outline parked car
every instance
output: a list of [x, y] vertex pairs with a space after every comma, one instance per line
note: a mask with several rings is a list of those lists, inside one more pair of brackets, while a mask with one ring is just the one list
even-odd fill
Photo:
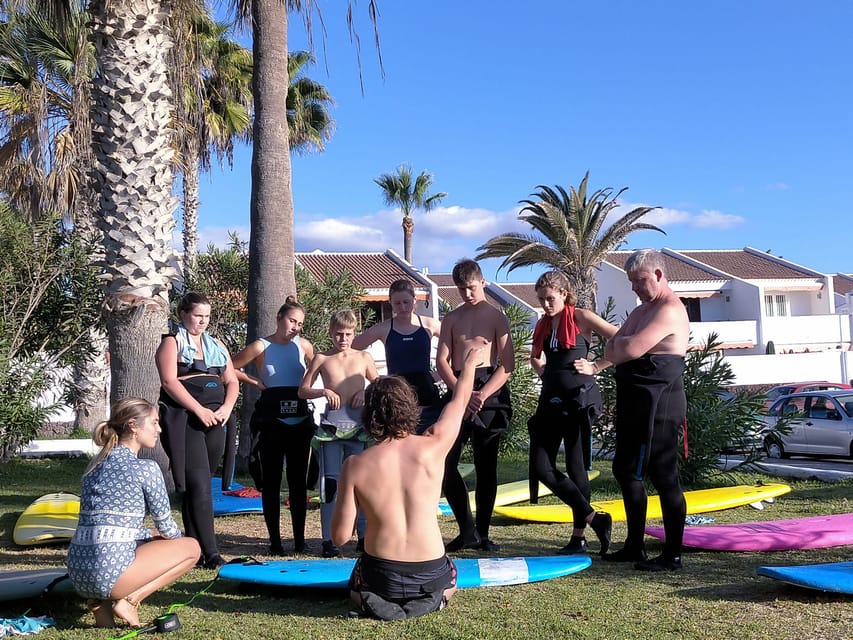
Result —
[[715, 393], [722, 402], [721, 410], [729, 416], [734, 412], [740, 419], [736, 422], [740, 427], [726, 445], [722, 449], [722, 454], [760, 452], [763, 447], [763, 427], [762, 415], [758, 401], [752, 403], [754, 407], [744, 407], [739, 410], [734, 408], [739, 397], [734, 393], [721, 388]]
[[838, 383], [822, 381], [813, 381], [809, 382], [789, 383], [776, 386], [766, 392], [765, 408], [768, 408], [778, 399], [783, 396], [797, 393], [824, 390], [847, 389], [853, 389], [850, 385], [843, 383]]
[[767, 433], [764, 439], [764, 449], [770, 458], [786, 458], [793, 454], [817, 456], [841, 456], [853, 458], [853, 390], [841, 390], [813, 391], [783, 396], [774, 403], [763, 418], [766, 430], [781, 429], [774, 433]]

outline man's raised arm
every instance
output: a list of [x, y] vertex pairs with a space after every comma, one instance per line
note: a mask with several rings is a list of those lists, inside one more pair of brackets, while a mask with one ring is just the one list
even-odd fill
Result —
[[452, 393], [452, 399], [444, 408], [438, 420], [425, 434], [439, 441], [449, 451], [458, 434], [473, 388], [475, 370], [482, 357], [482, 353], [486, 344], [483, 340], [484, 345], [469, 349], [464, 360], [463, 367], [457, 379], [456, 386]]

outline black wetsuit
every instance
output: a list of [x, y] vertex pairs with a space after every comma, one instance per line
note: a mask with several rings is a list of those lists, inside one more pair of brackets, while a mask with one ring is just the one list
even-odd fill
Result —
[[[182, 514], [186, 535], [199, 541], [205, 561], [219, 555], [215, 534], [211, 487], [211, 480], [225, 454], [223, 470], [223, 489], [227, 489], [233, 475], [237, 439], [236, 419], [233, 411], [225, 426], [205, 427], [195, 414], [176, 402], [165, 390], [161, 389], [159, 402], [162, 445], [169, 457], [176, 490], [182, 497]], [[218, 409], [225, 401], [225, 387], [221, 378], [225, 367], [208, 367], [203, 360], [195, 360], [189, 365], [179, 362], [177, 366], [177, 377], [193, 376], [179, 380], [190, 394], [202, 405], [212, 410]]]
[[307, 400], [298, 398], [298, 388], [307, 369], [300, 336], [296, 336], [284, 343], [271, 342], [268, 338], [259, 339], [264, 348], [263, 363], [259, 368], [259, 377], [265, 388], [256, 402], [250, 425], [253, 441], [252, 470], [254, 479], [262, 494], [263, 513], [273, 553], [282, 553], [280, 520], [281, 500], [281, 483], [286, 461], [286, 476], [288, 488], [289, 506], [295, 549], [298, 553], [304, 549], [304, 535], [306, 515], [307, 485], [311, 441], [315, 432], [312, 407]]
[[630, 551], [642, 550], [644, 545], [647, 498], [644, 481], [649, 478], [660, 496], [666, 539], [663, 555], [670, 558], [680, 556], [686, 510], [686, 506], [678, 475], [678, 434], [686, 414], [686, 400], [683, 383], [684, 357], [675, 355], [647, 355], [615, 367], [616, 395], [616, 447], [613, 463], [613, 473], [620, 485], [626, 510], [628, 531], [624, 549]]
[[[601, 395], [593, 376], [578, 373], [573, 364], [576, 359], [588, 357], [590, 343], [578, 333], [576, 346], [566, 349], [553, 340], [547, 340], [543, 350], [546, 358], [542, 379], [542, 387], [536, 412], [528, 423], [530, 438], [530, 459], [531, 501], [535, 502], [540, 479], [558, 497], [572, 508], [575, 528], [580, 530], [586, 526], [586, 518], [593, 510], [589, 503], [590, 493], [589, 479], [591, 427], [601, 410]], [[556, 460], [561, 442], [565, 442], [565, 454], [568, 476], [557, 469]]]
[[421, 412], [417, 433], [421, 434], [437, 420], [440, 414], [439, 397], [430, 366], [432, 346], [432, 335], [423, 325], [420, 316], [417, 317], [421, 325], [413, 334], [404, 335], [395, 330], [392, 317], [390, 331], [385, 340], [385, 349], [388, 373], [403, 376], [416, 391]]
[[[509, 388], [505, 384], [497, 392], [486, 399], [482, 408], [472, 419], [463, 420], [459, 434], [446, 459], [443, 490], [459, 526], [462, 538], [474, 541], [476, 532], [482, 540], [487, 538], [497, 490], [497, 463], [501, 436], [509, 427], [512, 413]], [[476, 481], [476, 522], [470, 507], [467, 487], [458, 469], [459, 460], [465, 444], [470, 437], [472, 442]], [[474, 390], [479, 390], [485, 385], [494, 371], [493, 367], [476, 368], [474, 379]], [[458, 376], [462, 372], [454, 372]]]

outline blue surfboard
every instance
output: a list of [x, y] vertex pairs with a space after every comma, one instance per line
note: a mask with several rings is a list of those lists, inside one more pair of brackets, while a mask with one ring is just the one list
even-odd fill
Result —
[[[222, 489], [222, 479], [219, 477], [213, 477], [211, 481], [212, 496], [214, 516], [249, 513], [262, 513], [263, 509], [262, 502], [260, 497], [244, 497], [224, 495]], [[228, 490], [238, 490], [244, 488], [242, 484], [232, 481]]]
[[793, 566], [760, 566], [755, 570], [758, 575], [768, 577], [801, 587], [829, 592], [847, 594], [853, 594], [853, 560], [844, 562]]
[[[589, 567], [592, 560], [586, 555], [552, 556], [453, 559], [458, 571], [457, 587], [464, 588], [513, 585], [541, 581], [573, 574]], [[219, 569], [219, 577], [226, 580], [276, 586], [284, 586], [310, 588], [346, 589], [356, 559], [318, 559], [314, 560], [291, 560], [226, 564]]]

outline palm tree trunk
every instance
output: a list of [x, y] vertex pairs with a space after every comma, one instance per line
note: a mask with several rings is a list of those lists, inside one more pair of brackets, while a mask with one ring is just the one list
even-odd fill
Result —
[[198, 140], [189, 139], [188, 143], [186, 165], [183, 175], [183, 206], [184, 210], [183, 219], [183, 262], [185, 274], [194, 268], [198, 251], [198, 214], [200, 206], [199, 195], [199, 177]]
[[[288, 21], [287, 4], [279, 0], [257, 0], [252, 3], [253, 47], [254, 70], [253, 91], [255, 114], [253, 130], [252, 181], [250, 222], [248, 306], [248, 342], [273, 332], [277, 310], [288, 294], [295, 294], [293, 222], [294, 214], [291, 180], [291, 162], [286, 107], [288, 86], [287, 67], [287, 33]], [[243, 430], [245, 436], [255, 397], [250, 388], [244, 399]], [[249, 438], [241, 437], [240, 457], [245, 461]]]
[[404, 259], [410, 264], [412, 264], [412, 240], [414, 228], [414, 222], [411, 216], [404, 216], [402, 223], [404, 238]]
[[[109, 341], [113, 401], [130, 396], [139, 396], [156, 403], [160, 388], [154, 357], [161, 335], [167, 330], [168, 292], [176, 275], [176, 256], [171, 244], [176, 199], [172, 196], [173, 154], [170, 135], [172, 110], [167, 58], [172, 41], [168, 25], [167, 5], [159, 0], [94, 0], [91, 6], [94, 44], [99, 65], [93, 82], [92, 107], [94, 166], [94, 191], [100, 195], [98, 225], [104, 235], [105, 314]], [[167, 461], [161, 447], [156, 456], [167, 478]]]
[[74, 402], [75, 420], [74, 425], [75, 431], [93, 432], [95, 427], [102, 421], [107, 419], [109, 412], [110, 371], [108, 353], [108, 338], [99, 327], [92, 327], [89, 331], [89, 341], [96, 355], [82, 365], [74, 368], [73, 377]]

